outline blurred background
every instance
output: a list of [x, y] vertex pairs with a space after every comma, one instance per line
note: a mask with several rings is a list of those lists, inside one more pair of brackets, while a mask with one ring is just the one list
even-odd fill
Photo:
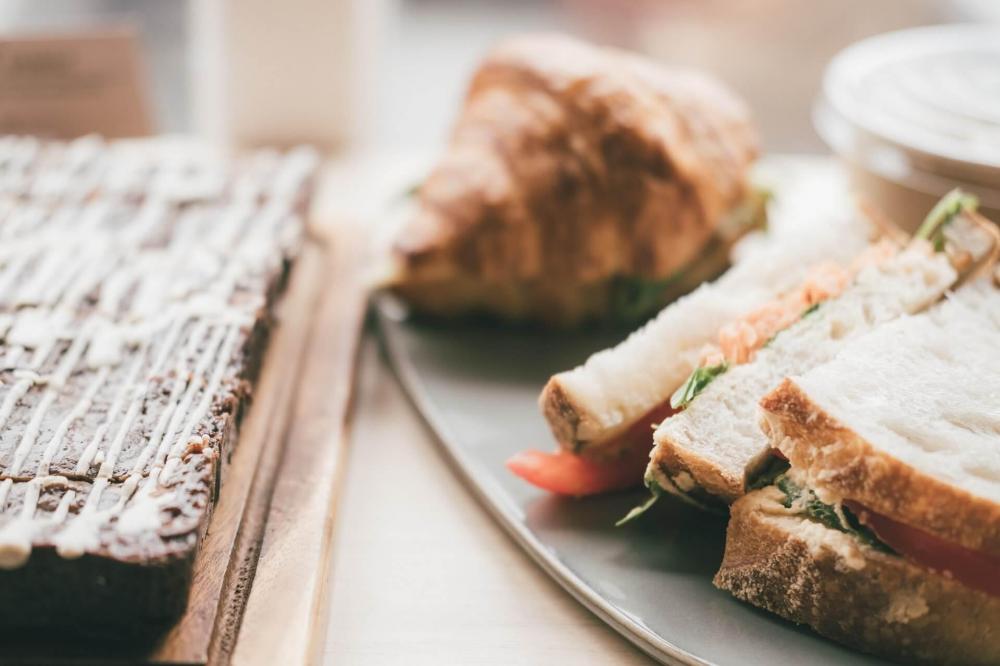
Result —
[[749, 100], [762, 130], [767, 151], [814, 152], [824, 148], [811, 126], [810, 113], [825, 62], [842, 47], [865, 36], [908, 26], [945, 22], [1000, 21], [1000, 2], [987, 0], [441, 0], [4, 0], [0, 5], [0, 30], [5, 35], [53, 33], [129, 25], [137, 37], [156, 131], [202, 133], [242, 143], [313, 141], [329, 147], [386, 152], [424, 150], [441, 144], [456, 113], [467, 80], [482, 54], [503, 35], [530, 30], [560, 30], [598, 42], [634, 49], [664, 61], [703, 67], [730, 83]]

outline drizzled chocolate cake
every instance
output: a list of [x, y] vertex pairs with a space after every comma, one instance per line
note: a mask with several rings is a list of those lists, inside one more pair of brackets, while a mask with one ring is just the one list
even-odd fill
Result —
[[302, 232], [302, 220], [317, 159], [304, 148], [283, 154], [260, 151], [230, 162], [208, 147], [166, 140], [109, 143], [90, 137], [64, 144], [9, 136], [0, 140], [0, 626], [110, 626], [165, 622], [178, 616], [186, 605], [195, 551], [206, 527], [266, 343], [274, 304], [284, 285]]

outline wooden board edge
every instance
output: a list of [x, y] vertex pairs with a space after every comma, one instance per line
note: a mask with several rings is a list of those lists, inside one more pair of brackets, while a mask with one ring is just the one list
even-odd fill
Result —
[[364, 238], [361, 230], [344, 227], [333, 236], [326, 292], [317, 311], [285, 451], [271, 503], [256, 573], [231, 661], [236, 664], [313, 663], [318, 659], [325, 635], [328, 604], [326, 583], [329, 571], [336, 505], [340, 490], [348, 422], [360, 338], [367, 305], [367, 290], [363, 280]]

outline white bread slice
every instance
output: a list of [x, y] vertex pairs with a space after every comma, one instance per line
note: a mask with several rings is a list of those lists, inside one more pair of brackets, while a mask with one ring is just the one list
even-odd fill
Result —
[[[814, 264], [824, 260], [850, 262], [866, 245], [873, 229], [850, 205], [836, 206], [827, 201], [828, 210], [817, 214], [815, 193], [822, 184], [805, 182], [799, 193], [790, 196], [772, 212], [774, 237], [762, 243], [758, 238], [743, 246], [739, 262], [714, 283], [707, 284], [674, 303], [616, 347], [593, 354], [583, 365], [551, 377], [540, 397], [540, 406], [559, 444], [568, 450], [597, 457], [609, 454], [608, 446], [652, 409], [664, 403], [696, 367], [705, 344], [715, 340], [721, 327], [800, 284]], [[824, 201], [830, 195], [823, 190]], [[813, 220], [806, 226], [802, 220]]]
[[824, 501], [856, 500], [874, 511], [974, 550], [1000, 555], [1000, 290], [986, 279], [963, 287], [946, 301], [917, 316], [901, 319], [847, 346], [831, 362], [785, 381], [760, 403], [773, 442]]
[[747, 494], [731, 507], [724, 560], [714, 580], [717, 587], [730, 591], [736, 597], [798, 623], [809, 625], [821, 634], [861, 650], [906, 663], [963, 664], [1000, 664], [1000, 599], [973, 590], [952, 579], [922, 569], [897, 556], [886, 554], [860, 543], [855, 538], [797, 515], [782, 506], [780, 491], [774, 486]]
[[758, 401], [786, 376], [800, 374], [832, 359], [845, 344], [902, 315], [920, 311], [941, 298], [959, 276], [944, 253], [934, 253], [927, 244], [917, 242], [879, 266], [866, 267], [840, 296], [825, 302], [815, 312], [778, 334], [750, 363], [734, 367], [717, 378], [680, 413], [664, 421], [655, 432], [649, 473], [665, 490], [675, 486], [686, 492], [696, 488], [729, 503], [744, 493], [748, 477], [755, 473], [768, 457], [769, 440], [758, 424]]

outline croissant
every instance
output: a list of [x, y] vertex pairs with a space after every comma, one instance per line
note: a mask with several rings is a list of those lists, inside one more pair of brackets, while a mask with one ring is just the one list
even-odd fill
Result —
[[479, 312], [512, 319], [571, 325], [624, 309], [639, 317], [723, 269], [734, 232], [723, 223], [752, 200], [747, 172], [757, 152], [756, 134], [744, 104], [721, 84], [697, 72], [658, 66], [637, 56], [555, 35], [517, 37], [493, 49], [475, 73], [445, 154], [421, 186], [392, 247], [398, 268], [394, 289], [418, 311], [445, 316]]

